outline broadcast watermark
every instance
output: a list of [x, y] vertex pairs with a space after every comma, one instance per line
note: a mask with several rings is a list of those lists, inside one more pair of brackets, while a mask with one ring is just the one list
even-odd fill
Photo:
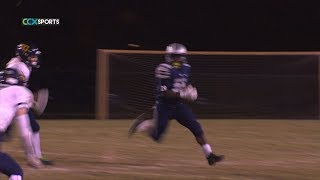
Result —
[[59, 26], [61, 23], [60, 18], [22, 18], [22, 22], [21, 22], [23, 26]]

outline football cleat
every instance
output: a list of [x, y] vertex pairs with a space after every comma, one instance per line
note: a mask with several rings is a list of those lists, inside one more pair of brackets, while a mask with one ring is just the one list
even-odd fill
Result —
[[28, 158], [27, 156], [27, 164], [32, 167], [37, 169], [41, 168], [45, 167], [44, 166], [39, 158], [29, 156]]
[[130, 128], [129, 127], [128, 136], [130, 137], [135, 133], [137, 132], [137, 127], [142, 123], [147, 120], [149, 120], [145, 117], [145, 113], [143, 113], [137, 117], [133, 122]]
[[210, 166], [215, 165], [215, 163], [222, 161], [224, 158], [224, 156], [222, 155], [216, 155], [212, 153], [210, 153], [207, 157], [208, 163]]
[[53, 161], [51, 160], [49, 160], [45, 158], [40, 158], [40, 162], [41, 161], [43, 165], [54, 165]]

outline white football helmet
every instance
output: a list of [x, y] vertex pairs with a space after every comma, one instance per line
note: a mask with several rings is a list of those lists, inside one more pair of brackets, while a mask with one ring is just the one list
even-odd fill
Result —
[[171, 43], [173, 44], [169, 44], [166, 48], [166, 52], [165, 59], [167, 63], [172, 64], [175, 68], [175, 64], [180, 64], [181, 67], [181, 64], [186, 62], [187, 49], [186, 48], [184, 45], [177, 43]]

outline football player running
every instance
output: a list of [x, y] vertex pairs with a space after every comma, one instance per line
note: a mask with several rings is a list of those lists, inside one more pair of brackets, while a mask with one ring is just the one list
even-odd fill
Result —
[[[6, 68], [11, 68], [16, 70], [20, 74], [24, 81], [24, 86], [28, 86], [28, 82], [33, 68], [39, 68], [40, 66], [40, 60], [41, 52], [38, 47], [32, 44], [21, 43], [17, 45], [15, 54], [16, 56], [14, 57], [7, 63]], [[30, 124], [33, 132], [32, 137], [32, 144], [34, 148], [35, 152], [35, 153], [40, 160], [41, 160], [44, 165], [53, 165], [52, 161], [48, 160], [44, 158], [41, 151], [40, 138], [40, 127], [35, 117], [33, 109], [29, 109], [28, 114], [30, 120]]]
[[168, 126], [169, 120], [175, 119], [183, 126], [189, 129], [193, 134], [197, 142], [201, 146], [209, 165], [212, 165], [223, 160], [225, 156], [214, 154], [205, 137], [204, 132], [200, 124], [197, 120], [190, 108], [186, 105], [185, 101], [193, 102], [198, 98], [197, 89], [190, 84], [189, 80], [191, 67], [187, 62], [187, 50], [184, 45], [177, 43], [173, 43], [166, 47], [165, 63], [162, 63], [156, 67], [155, 71], [156, 85], [156, 103], [154, 108], [153, 119], [149, 120], [142, 118], [138, 118], [134, 121], [129, 130], [129, 136], [136, 132], [147, 132], [148, 136], [159, 143]]
[[[35, 153], [34, 148], [32, 142], [32, 132], [29, 118], [28, 114], [28, 110], [32, 107], [33, 103], [33, 94], [29, 89], [24, 86], [25, 82], [24, 78], [14, 69], [7, 68], [0, 73], [0, 141], [7, 130], [7, 129], [13, 122], [14, 118], [18, 129], [20, 136], [22, 140], [26, 155], [28, 164], [35, 168], [39, 168], [44, 167], [42, 163]], [[20, 171], [16, 163], [13, 163], [11, 159], [7, 159], [6, 155], [2, 156], [0, 162], [1, 162], [0, 169], [1, 172], [10, 173], [9, 170], [16, 172]], [[15, 169], [10, 170], [11, 167]], [[19, 175], [22, 176], [22, 174]]]

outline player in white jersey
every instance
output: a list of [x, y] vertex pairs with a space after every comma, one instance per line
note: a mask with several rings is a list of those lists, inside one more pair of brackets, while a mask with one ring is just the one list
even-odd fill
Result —
[[[21, 43], [17, 45], [16, 50], [16, 56], [11, 59], [7, 64], [6, 68], [11, 68], [17, 70], [17, 72], [24, 78], [25, 84], [23, 85], [27, 86], [32, 70], [32, 68], [38, 68], [40, 67], [39, 62], [39, 58], [41, 54], [41, 52], [38, 48], [31, 44], [29, 44]], [[48, 165], [52, 165], [52, 162], [43, 158], [41, 150], [40, 141], [40, 127], [36, 120], [32, 110], [29, 110], [28, 115], [29, 113], [30, 124], [32, 128], [33, 133], [32, 136], [32, 140], [35, 152], [37, 156], [42, 162], [43, 164]]]
[[[32, 107], [33, 103], [33, 95], [31, 91], [23, 85], [25, 82], [23, 77], [14, 69], [6, 68], [0, 75], [0, 137], [5, 133], [8, 127], [12, 124], [14, 119], [21, 137], [25, 151], [27, 159], [28, 164], [34, 167], [39, 168], [43, 166], [42, 162], [40, 160], [36, 155], [32, 143], [32, 132], [29, 118], [28, 114], [28, 110]], [[1, 156], [1, 161], [0, 172], [8, 172], [9, 175], [10, 166], [17, 169], [13, 171], [20, 171], [18, 166], [5, 156]], [[22, 176], [22, 174], [19, 175]]]
[[14, 57], [7, 63], [6, 68], [9, 68], [16, 69], [25, 79], [26, 84], [29, 80], [31, 74], [32, 68], [39, 68], [39, 58], [41, 54], [41, 52], [37, 47], [30, 45], [22, 43], [20, 44], [18, 44], [16, 48], [16, 56]]

